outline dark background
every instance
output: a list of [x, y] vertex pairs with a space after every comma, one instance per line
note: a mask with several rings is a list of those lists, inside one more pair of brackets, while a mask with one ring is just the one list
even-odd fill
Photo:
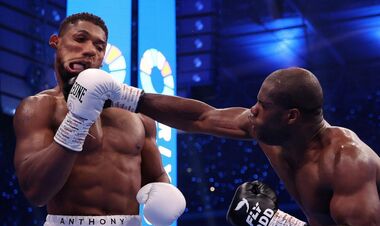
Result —
[[[368, 0], [333, 0], [192, 0], [177, 0], [177, 65], [178, 95], [202, 100], [217, 107], [239, 106], [250, 107], [255, 103], [257, 92], [263, 79], [274, 70], [290, 66], [302, 66], [314, 72], [323, 86], [325, 95], [324, 116], [331, 124], [352, 128], [374, 151], [379, 151], [380, 105], [379, 61], [380, 57], [380, 1]], [[22, 0], [12, 1], [0, 0], [0, 103], [1, 107], [0, 124], [0, 224], [5, 226], [12, 225], [42, 225], [45, 215], [45, 209], [30, 206], [19, 189], [13, 166], [14, 138], [12, 115], [20, 100], [41, 90], [54, 86], [53, 51], [48, 47], [47, 40], [51, 33], [56, 32], [59, 23], [65, 16], [67, 2], [55, 0]], [[225, 214], [232, 196], [237, 186], [245, 181], [259, 179], [271, 185], [279, 195], [281, 209], [304, 220], [303, 215], [271, 168], [255, 141], [238, 141], [202, 135], [179, 133], [178, 138], [178, 185], [186, 197], [188, 202], [186, 211], [179, 221], [179, 226], [196, 225], [214, 226], [226, 225]]]

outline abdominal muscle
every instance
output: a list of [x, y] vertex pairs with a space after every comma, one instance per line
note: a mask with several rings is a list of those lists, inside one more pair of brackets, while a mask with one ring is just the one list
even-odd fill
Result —
[[90, 154], [85, 154], [78, 156], [74, 167], [65, 185], [58, 193], [48, 204], [47, 209], [49, 214], [60, 215], [134, 215], [138, 214], [138, 204], [135, 197], [141, 185], [141, 171], [140, 167], [141, 159], [140, 155], [130, 155], [117, 152], [110, 150], [99, 150]]

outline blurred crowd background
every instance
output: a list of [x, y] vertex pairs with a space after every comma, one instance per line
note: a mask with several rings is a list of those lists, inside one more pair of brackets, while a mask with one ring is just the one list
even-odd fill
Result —
[[[353, 130], [370, 146], [379, 153], [380, 145], [380, 1], [370, 0], [317, 0], [176, 0], [177, 50], [177, 95], [202, 100], [216, 107], [238, 106], [249, 107], [255, 104], [257, 92], [264, 78], [276, 69], [292, 66], [303, 66], [315, 73], [324, 88], [325, 100], [324, 110], [326, 119], [333, 125], [348, 127]], [[55, 85], [53, 67], [53, 52], [49, 47], [47, 41], [51, 33], [56, 32], [60, 21], [66, 16], [66, 0], [0, 0], [0, 103], [1, 107], [0, 124], [0, 224], [4, 226], [19, 225], [42, 225], [45, 215], [45, 209], [31, 206], [20, 191], [13, 167], [13, 158], [15, 141], [12, 120], [15, 108], [23, 98]], [[178, 131], [178, 185], [187, 199], [187, 210], [177, 223], [181, 226], [215, 226], [226, 225], [225, 216], [230, 201], [238, 185], [248, 180], [261, 180], [273, 187], [279, 196], [281, 209], [304, 220], [303, 214], [284, 188], [255, 141], [241, 141], [203, 135], [189, 134]]]

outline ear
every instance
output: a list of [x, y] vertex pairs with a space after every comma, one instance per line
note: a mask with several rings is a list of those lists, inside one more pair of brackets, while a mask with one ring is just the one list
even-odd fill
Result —
[[288, 122], [288, 124], [293, 124], [298, 120], [300, 116], [300, 112], [299, 109], [295, 108], [291, 108], [293, 109], [289, 109], [288, 112], [287, 118]]
[[50, 46], [55, 49], [57, 48], [58, 43], [59, 39], [58, 35], [54, 34], [50, 36], [49, 41], [49, 46]]

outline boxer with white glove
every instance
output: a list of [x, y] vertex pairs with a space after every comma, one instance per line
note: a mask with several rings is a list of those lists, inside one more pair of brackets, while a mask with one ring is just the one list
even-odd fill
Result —
[[181, 216], [185, 209], [186, 205], [186, 201], [182, 193], [174, 186], [168, 183], [157, 182], [155, 183], [150, 183], [142, 187], [139, 191], [136, 197], [139, 203], [144, 205], [143, 210], [145, 218], [151, 223], [155, 226], [168, 226], [170, 225]]
[[306, 226], [306, 223], [278, 209], [277, 198], [275, 192], [270, 187], [263, 183], [258, 181], [251, 182], [247, 182], [239, 186], [236, 191], [228, 210], [226, 218], [229, 223], [235, 226]]

